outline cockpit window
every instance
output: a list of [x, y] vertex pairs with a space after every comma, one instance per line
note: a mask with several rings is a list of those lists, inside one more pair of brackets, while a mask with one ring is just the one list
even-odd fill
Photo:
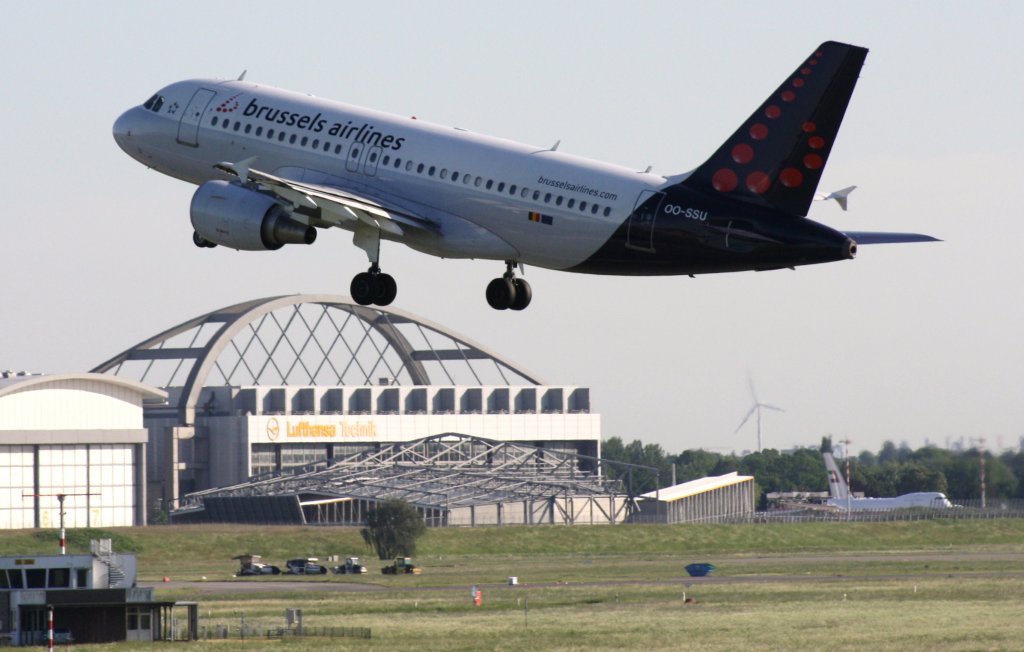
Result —
[[164, 102], [164, 98], [160, 94], [155, 94], [143, 104], [144, 109], [150, 110], [154, 112], [159, 112]]

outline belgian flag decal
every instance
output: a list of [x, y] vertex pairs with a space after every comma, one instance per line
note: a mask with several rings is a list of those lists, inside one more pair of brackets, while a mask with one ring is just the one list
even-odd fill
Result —
[[538, 222], [547, 225], [553, 225], [553, 217], [548, 215], [544, 215], [536, 212], [530, 212], [528, 216], [529, 220], [534, 222]]

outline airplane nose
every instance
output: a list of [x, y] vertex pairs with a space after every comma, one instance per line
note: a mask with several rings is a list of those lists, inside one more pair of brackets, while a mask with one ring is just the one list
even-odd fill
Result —
[[113, 126], [113, 136], [118, 145], [125, 151], [130, 147], [132, 138], [138, 135], [140, 124], [136, 107], [123, 113], [115, 122]]

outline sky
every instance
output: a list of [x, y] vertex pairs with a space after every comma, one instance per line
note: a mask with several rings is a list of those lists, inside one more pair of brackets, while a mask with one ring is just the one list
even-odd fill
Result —
[[246, 79], [537, 145], [561, 142], [560, 151], [668, 175], [700, 165], [820, 42], [833, 39], [871, 48], [818, 190], [857, 185], [846, 214], [833, 202], [816, 202], [808, 217], [839, 229], [924, 232], [942, 243], [863, 246], [856, 260], [773, 272], [659, 278], [590, 276], [527, 268], [534, 301], [523, 313], [492, 311], [483, 299], [486, 283], [504, 270], [500, 261], [441, 261], [390, 242], [382, 245], [382, 265], [400, 284], [395, 307], [419, 314], [500, 352], [552, 384], [588, 386], [605, 436], [660, 444], [668, 454], [694, 448], [736, 453], [756, 447], [756, 426], [737, 427], [752, 404], [748, 376], [761, 399], [786, 411], [765, 413], [761, 434], [765, 447], [817, 446], [823, 436], [851, 440], [850, 452], [877, 451], [886, 440], [911, 446], [969, 444], [983, 438], [990, 449], [1016, 448], [1024, 434], [1024, 223], [1017, 200], [1023, 171], [1024, 3], [1012, 2], [517, 2], [251, 2], [241, 3], [38, 2], [6, 4], [0, 24], [0, 118], [5, 126], [0, 172], [7, 203], [0, 240], [0, 369], [50, 373], [83, 372], [153, 334], [211, 310], [254, 298], [297, 293], [347, 294], [351, 277], [367, 265], [346, 231], [323, 232], [315, 245], [266, 253], [194, 248], [188, 210], [194, 187], [145, 168], [121, 152], [110, 135], [115, 118], [170, 82], [195, 77], [234, 78], [247, 69]]

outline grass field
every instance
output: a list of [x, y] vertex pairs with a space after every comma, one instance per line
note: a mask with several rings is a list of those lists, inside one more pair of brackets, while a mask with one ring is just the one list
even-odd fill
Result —
[[[242, 620], [259, 631], [283, 627], [285, 608], [301, 608], [308, 627], [368, 627], [372, 639], [319, 638], [210, 641], [189, 644], [189, 650], [312, 649], [339, 650], [737, 650], [1021, 650], [1024, 640], [1024, 521], [1008, 520], [712, 526], [661, 526], [519, 527], [431, 530], [422, 540], [416, 562], [424, 567], [423, 575], [394, 577], [379, 575], [233, 579], [234, 555], [252, 551], [277, 564], [292, 556], [358, 555], [375, 568], [355, 529], [217, 526], [176, 526], [114, 530], [115, 548], [138, 552], [141, 581], [171, 577], [171, 585], [158, 584], [158, 598], [199, 601], [201, 627], [227, 626], [236, 638]], [[0, 533], [0, 554], [50, 552], [57, 546], [53, 531]], [[707, 581], [687, 577], [682, 566], [694, 561], [713, 562], [718, 568]], [[88, 539], [104, 533], [72, 531], [71, 551], [87, 549]], [[77, 646], [75, 650], [136, 650], [144, 645]], [[475, 607], [469, 593], [471, 584], [483, 587], [483, 605]], [[518, 576], [521, 586], [507, 586], [508, 576]]]

